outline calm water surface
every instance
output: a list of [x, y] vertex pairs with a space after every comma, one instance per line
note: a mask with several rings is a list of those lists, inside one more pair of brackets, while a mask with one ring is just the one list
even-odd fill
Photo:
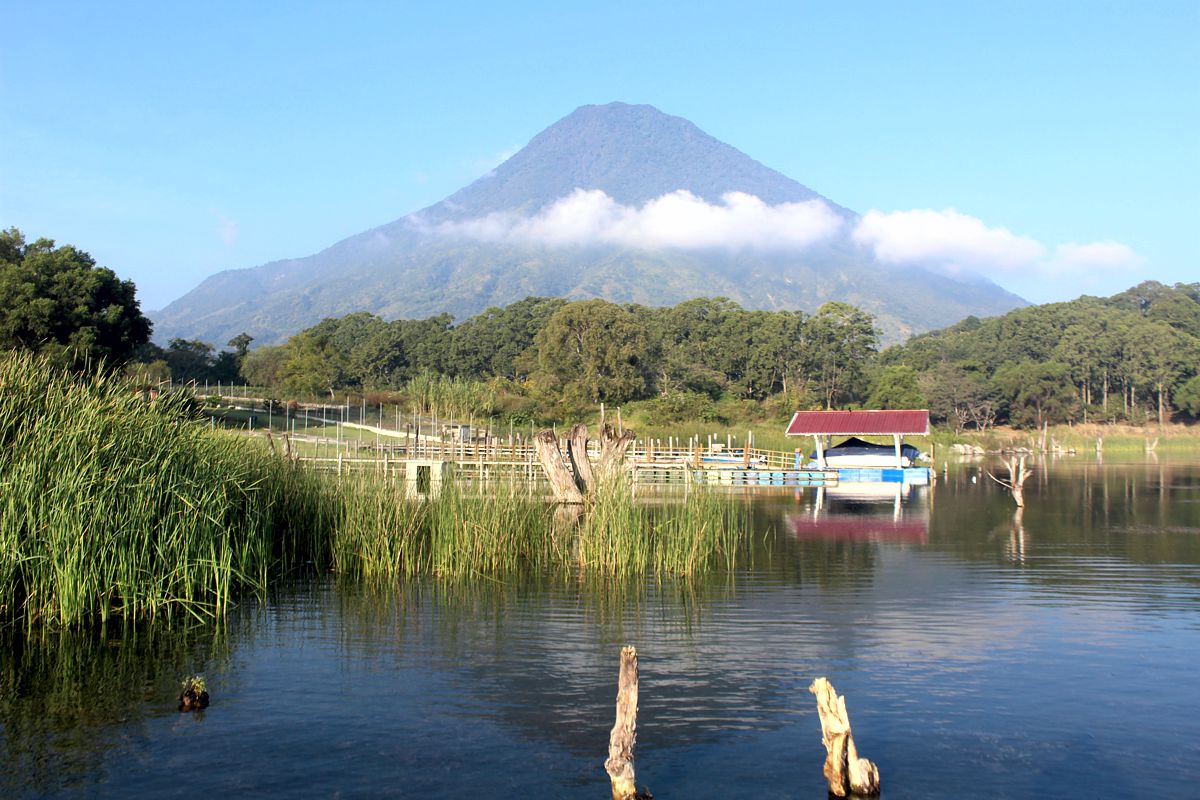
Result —
[[[323, 580], [285, 587], [267, 605], [243, 605], [223, 629], [109, 631], [0, 641], [0, 796], [535, 797], [608, 798], [603, 762], [612, 723], [619, 647], [637, 645], [642, 675], [636, 770], [658, 798], [825, 797], [819, 724], [807, 684], [825, 674], [846, 697], [860, 751], [880, 765], [886, 797], [1196, 797], [1200, 789], [1200, 464], [1093, 464], [1080, 459], [1051, 465], [1030, 481], [1023, 517], [974, 465], [955, 466], [936, 488], [896, 496], [806, 491], [752, 499], [756, 524], [742, 570], [689, 584], [619, 584], [556, 577], [515, 585], [485, 582], [453, 587], [430, 582], [375, 592]], [[214, 701], [203, 714], [177, 714], [173, 700], [181, 678], [204, 672]]]

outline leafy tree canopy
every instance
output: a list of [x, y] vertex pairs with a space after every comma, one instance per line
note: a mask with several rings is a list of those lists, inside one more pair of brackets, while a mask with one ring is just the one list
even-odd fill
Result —
[[42, 238], [30, 244], [16, 227], [0, 232], [0, 343], [7, 347], [40, 352], [74, 366], [101, 360], [114, 366], [124, 362], [140, 346], [148, 342], [152, 324], [141, 312], [133, 282], [120, 280], [111, 270], [97, 266], [89, 254], [69, 245], [56, 247], [53, 240]]

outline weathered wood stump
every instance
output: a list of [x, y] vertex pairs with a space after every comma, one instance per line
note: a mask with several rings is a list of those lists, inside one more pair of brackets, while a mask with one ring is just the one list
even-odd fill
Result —
[[533, 441], [540, 462], [557, 500], [564, 503], [583, 503], [584, 497], [576, 482], [574, 474], [561, 453], [555, 433], [550, 430], [544, 430], [535, 434]]
[[199, 711], [209, 706], [209, 694], [206, 689], [205, 683], [202, 677], [197, 676], [183, 681], [182, 690], [178, 699], [178, 710], [182, 712]]
[[852, 734], [844, 697], [838, 696], [834, 688], [825, 677], [814, 679], [808, 690], [816, 696], [817, 707], [821, 725], [823, 741], [827, 754], [823, 771], [828, 783], [830, 793], [840, 798], [850, 795], [869, 796], [879, 795], [880, 779], [878, 769], [875, 764], [864, 758], [859, 757]]
[[615, 722], [610, 734], [609, 755], [604, 766], [610, 778], [613, 800], [648, 800], [652, 797], [648, 792], [643, 794], [637, 793], [633, 759], [633, 752], [636, 736], [636, 719], [638, 703], [638, 669], [636, 649], [630, 645], [622, 649], [620, 656], [620, 667]]
[[549, 430], [539, 431], [534, 437], [535, 450], [557, 500], [562, 503], [583, 503], [586, 498], [595, 496], [599, 488], [616, 476], [635, 435], [631, 430], [618, 434], [607, 424], [602, 427], [599, 456], [594, 465], [587, 454], [588, 434], [586, 425], [576, 424], [571, 430], [567, 440], [567, 454], [562, 454], [555, 431]]

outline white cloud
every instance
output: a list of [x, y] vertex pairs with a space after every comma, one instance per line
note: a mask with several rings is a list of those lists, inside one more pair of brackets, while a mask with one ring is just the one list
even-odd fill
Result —
[[235, 246], [237, 241], [239, 230], [237, 221], [220, 212], [216, 212], [218, 222], [217, 233], [223, 244], [227, 247], [231, 247]]
[[1110, 240], [1081, 244], [1072, 242], [1059, 245], [1051, 251], [1048, 246], [1032, 238], [1016, 234], [1002, 227], [989, 227], [982, 220], [950, 209], [943, 211], [917, 209], [888, 213], [873, 210], [863, 216], [853, 232], [854, 241], [872, 248], [878, 260], [890, 263], [934, 264], [953, 270], [977, 271], [995, 277], [997, 272], [1033, 278], [1088, 275], [1098, 269], [1121, 269], [1141, 266], [1145, 261], [1126, 245]]
[[872, 247], [878, 260], [890, 263], [937, 263], [948, 267], [1018, 269], [1028, 266], [1044, 257], [1046, 249], [1042, 244], [1030, 238], [1014, 234], [1006, 229], [989, 227], [979, 219], [950, 209], [943, 211], [917, 209], [890, 213], [872, 210], [862, 217], [853, 234], [855, 240], [861, 244]]
[[496, 168], [508, 160], [523, 148], [519, 145], [514, 145], [496, 153], [474, 160], [469, 166], [474, 170], [483, 170], [483, 177], [492, 177]]
[[540, 244], [554, 246], [612, 244], [650, 249], [738, 249], [789, 250], [802, 249], [834, 235], [842, 221], [826, 204], [818, 200], [770, 206], [753, 195], [737, 192], [726, 193], [719, 204], [711, 204], [682, 189], [654, 199], [639, 208], [619, 204], [603, 191], [578, 189], [531, 216], [503, 212], [465, 221], [442, 223], [436, 230], [444, 235], [461, 235], [486, 241]]
[[1071, 242], [1060, 245], [1055, 249], [1054, 263], [1064, 268], [1089, 269], [1094, 268], [1115, 270], [1141, 266], [1145, 261], [1126, 245], [1110, 240], [1104, 240], [1085, 244]]

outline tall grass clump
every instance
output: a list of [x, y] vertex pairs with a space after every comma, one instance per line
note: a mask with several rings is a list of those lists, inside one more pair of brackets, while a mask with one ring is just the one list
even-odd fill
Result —
[[635, 499], [627, 483], [618, 480], [602, 488], [580, 523], [576, 554], [581, 571], [624, 576], [655, 575], [692, 577], [715, 568], [732, 569], [736, 564], [740, 547], [751, 524], [748, 510], [744, 504], [703, 489], [691, 492], [682, 501], [656, 505]]
[[211, 430], [193, 417], [186, 399], [170, 396], [149, 401], [116, 376], [99, 371], [78, 376], [27, 354], [0, 355], [0, 617], [66, 625], [92, 619], [220, 615], [237, 591], [263, 592], [270, 573], [310, 559], [323, 560], [327, 546], [322, 527], [333, 520], [337, 508], [320, 481], [270, 454], [251, 440]]
[[565, 560], [550, 523], [551, 510], [545, 502], [520, 495], [505, 485], [492, 485], [473, 493], [455, 484], [449, 484], [432, 497], [408, 495], [404, 484], [383, 477], [358, 475], [341, 480], [342, 515], [333, 532], [332, 553], [334, 567], [340, 574], [374, 581], [424, 575], [459, 578], [475, 575], [497, 576], [524, 570], [540, 571], [555, 562], [554, 553], [560, 553], [557, 564]]
[[497, 400], [495, 389], [486, 382], [458, 377], [447, 377], [438, 373], [423, 371], [406, 382], [402, 390], [417, 407], [420, 413], [453, 412], [486, 416], [494, 412]]

